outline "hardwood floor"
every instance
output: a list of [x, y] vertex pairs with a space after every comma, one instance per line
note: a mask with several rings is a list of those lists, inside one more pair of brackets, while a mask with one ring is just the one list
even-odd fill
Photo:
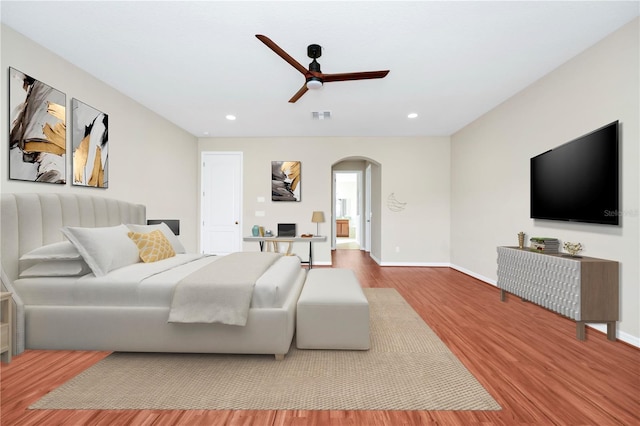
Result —
[[27, 410], [28, 406], [50, 391], [108, 355], [104, 352], [58, 351], [27, 351], [0, 367], [0, 425], [8, 425], [334, 425], [512, 425], [519, 424], [542, 425], [640, 425], [640, 350], [624, 343], [607, 341], [605, 334], [587, 328], [587, 341], [577, 341], [574, 322], [512, 296], [501, 302], [497, 288], [448, 268], [400, 267], [379, 267], [360, 250], [337, 250], [334, 254], [334, 266], [355, 269], [363, 287], [395, 287], [502, 406], [500, 411], [234, 411], [126, 410]]

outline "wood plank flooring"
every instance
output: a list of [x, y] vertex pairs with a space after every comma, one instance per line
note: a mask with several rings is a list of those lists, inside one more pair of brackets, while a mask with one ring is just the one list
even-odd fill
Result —
[[0, 367], [0, 425], [7, 425], [275, 425], [279, 426], [310, 425], [506, 425], [640, 425], [640, 350], [624, 343], [607, 341], [606, 334], [587, 328], [587, 341], [577, 341], [574, 322], [512, 296], [502, 303], [496, 288], [449, 268], [397, 267], [379, 267], [364, 253], [358, 250], [337, 250], [334, 254], [334, 266], [355, 269], [363, 287], [381, 288], [388, 287], [396, 288], [492, 395], [503, 408], [499, 411], [311, 411], [101, 410], [27, 410], [28, 406], [50, 391], [108, 355], [108, 352], [58, 351], [27, 351]]

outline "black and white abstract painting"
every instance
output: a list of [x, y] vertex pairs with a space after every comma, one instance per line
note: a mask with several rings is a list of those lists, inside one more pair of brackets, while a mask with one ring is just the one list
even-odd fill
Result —
[[66, 184], [66, 95], [42, 82], [14, 68], [9, 68], [9, 105], [10, 109], [9, 156], [9, 179], [17, 180], [62, 184]]
[[108, 188], [108, 115], [74, 98], [72, 102], [72, 140], [73, 162], [73, 185]]
[[301, 161], [272, 161], [272, 201], [300, 201], [301, 187]]

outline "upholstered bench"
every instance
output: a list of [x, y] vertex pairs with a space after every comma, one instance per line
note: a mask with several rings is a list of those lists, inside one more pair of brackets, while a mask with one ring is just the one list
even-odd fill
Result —
[[297, 304], [296, 341], [297, 347], [301, 349], [332, 349], [365, 350], [370, 348], [369, 331], [369, 304], [353, 271], [349, 269], [320, 268], [309, 270], [306, 280]]

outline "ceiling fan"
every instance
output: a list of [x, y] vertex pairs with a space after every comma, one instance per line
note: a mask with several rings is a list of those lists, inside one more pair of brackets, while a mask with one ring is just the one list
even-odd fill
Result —
[[315, 60], [321, 56], [321, 46], [314, 44], [309, 45], [307, 49], [308, 56], [313, 59], [309, 66], [309, 70], [304, 67], [269, 38], [263, 35], [258, 34], [256, 37], [283, 59], [299, 71], [305, 76], [305, 83], [289, 101], [290, 103], [294, 103], [309, 89], [318, 89], [326, 82], [384, 78], [389, 72], [389, 70], [345, 73], [327, 74], [321, 72], [320, 64]]

